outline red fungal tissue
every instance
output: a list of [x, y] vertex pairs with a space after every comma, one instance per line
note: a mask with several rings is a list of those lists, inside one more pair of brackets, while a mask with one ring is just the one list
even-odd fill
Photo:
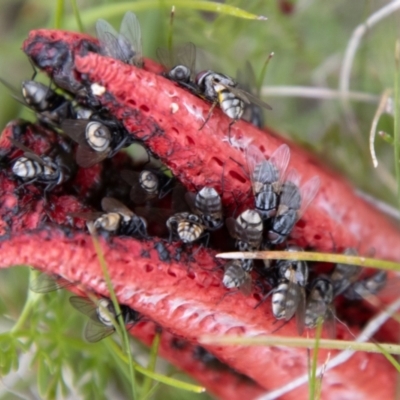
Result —
[[[239, 292], [228, 294], [222, 283], [223, 263], [215, 258], [216, 250], [195, 246], [181, 250], [182, 245], [154, 237], [140, 240], [128, 237], [101, 237], [100, 241], [119, 302], [138, 311], [163, 329], [161, 352], [166, 358], [196, 378], [219, 398], [257, 398], [261, 393], [281, 387], [307, 371], [307, 353], [305, 349], [261, 346], [203, 346], [206, 350], [223, 362], [227, 369], [213, 369], [192, 355], [201, 335], [244, 335], [250, 337], [268, 335], [297, 336], [295, 321], [283, 325], [272, 316], [270, 299], [255, 309], [262, 295], [255, 286], [252, 295], [246, 297]], [[228, 215], [236, 210], [238, 202], [243, 207], [254, 205], [245, 158], [246, 147], [251, 143], [257, 145], [267, 157], [283, 142], [272, 130], [261, 131], [243, 120], [235, 123], [231, 130], [231, 143], [228, 139], [229, 118], [218, 109], [200, 132], [200, 128], [211, 105], [160, 75], [162, 68], [147, 58], [143, 70], [95, 53], [97, 42], [90, 37], [76, 33], [46, 30], [31, 31], [23, 46], [25, 53], [60, 86], [71, 92], [95, 84], [105, 88], [96, 99], [124, 124], [127, 130], [165, 164], [188, 190], [194, 191], [208, 185], [222, 192], [222, 202]], [[101, 182], [105, 167], [98, 165], [85, 170], [80, 168], [66, 191], [61, 187], [49, 194], [48, 203], [43, 200], [40, 189], [15, 191], [18, 183], [4, 172], [0, 176], [1, 198], [0, 266], [4, 268], [19, 264], [27, 264], [50, 274], [57, 274], [103, 296], [108, 294], [91, 238], [82, 221], [70, 215], [87, 210], [86, 201]], [[332, 251], [332, 241], [338, 250], [354, 245], [364, 255], [373, 247], [377, 258], [399, 261], [400, 233], [391, 222], [355, 195], [353, 188], [340, 176], [328, 170], [313, 157], [289, 142], [291, 154], [289, 167], [297, 169], [303, 182], [317, 175], [321, 181], [320, 190], [292, 234], [298, 245], [320, 251]], [[357, 353], [349, 361], [325, 374], [322, 387], [322, 399], [369, 398], [372, 390], [377, 398], [393, 398], [395, 387], [395, 369], [379, 354]], [[131, 332], [148, 345], [154, 334], [154, 327], [139, 323]], [[9, 147], [7, 140], [19, 124], [15, 121], [6, 127], [0, 142], [0, 151], [6, 154]], [[279, 398], [288, 399], [304, 398], [309, 394], [306, 384]], [[119, 171], [122, 160], [120, 156], [107, 161], [107, 171]], [[338, 337], [349, 340], [353, 339], [345, 326], [338, 324]], [[161, 240], [169, 256], [162, 261], [156, 247]], [[321, 350], [318, 355], [321, 362], [337, 353]], [[47, 252], [34, 251], [44, 245]], [[178, 337], [184, 344], [180, 349]]]

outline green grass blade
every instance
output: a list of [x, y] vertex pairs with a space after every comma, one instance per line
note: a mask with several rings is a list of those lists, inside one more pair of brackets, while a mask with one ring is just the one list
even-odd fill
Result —
[[72, 7], [76, 22], [77, 25], [80, 32], [85, 32], [85, 30], [81, 19], [79, 10], [77, 5], [76, 0], [71, 0], [71, 7]]
[[[205, 388], [200, 386], [191, 384], [177, 380], [173, 378], [153, 372], [149, 371], [148, 369], [136, 364], [135, 367], [136, 370], [145, 376], [149, 377], [153, 380], [155, 380], [161, 383], [183, 390], [195, 393], [203, 393], [205, 390]], [[120, 351], [121, 350], [113, 340], [109, 343], [112, 347], [114, 352], [118, 353], [122, 359], [126, 359], [126, 355]]]
[[363, 267], [400, 271], [400, 264], [395, 262], [357, 256], [349, 256], [341, 254], [309, 252], [265, 251], [257, 251], [253, 252], [230, 252], [217, 254], [216, 257], [226, 259], [238, 259], [242, 258], [247, 259], [285, 260], [314, 261], [346, 264], [351, 265], [357, 265]]
[[399, 85], [400, 81], [399, 77], [400, 73], [400, 41], [397, 39], [395, 47], [395, 72], [394, 81], [395, 89], [394, 87], [395, 100], [394, 123], [394, 146], [395, 164], [395, 168], [397, 183], [398, 203], [400, 207], [400, 139], [399, 122], [400, 114], [399, 116], [400, 98], [400, 90]]
[[377, 343], [375, 343], [375, 344], [388, 361], [395, 367], [398, 373], [400, 373], [400, 365], [398, 361], [388, 352], [386, 348], [381, 345]]
[[[109, 18], [119, 16], [128, 11], [135, 11], [133, 12], [143, 11], [151, 9], [158, 9], [160, 6], [160, 0], [142, 0], [142, 1], [118, 3], [107, 4], [84, 10], [81, 13], [82, 20], [88, 25], [94, 24], [97, 20], [97, 19], [106, 17]], [[206, 11], [239, 18], [257, 20], [266, 20], [266, 17], [253, 14], [234, 6], [210, 1], [198, 0], [193, 1], [181, 0], [165, 0], [161, 3], [166, 7], [170, 7], [175, 6], [176, 8], [189, 9], [193, 9], [199, 11]], [[70, 17], [66, 20], [65, 27], [67, 29], [73, 29], [76, 25], [75, 19]]]
[[309, 399], [314, 400], [317, 388], [317, 378], [316, 373], [317, 375], [318, 359], [319, 345], [322, 332], [323, 322], [322, 318], [319, 318], [316, 329], [316, 334], [314, 342], [315, 343], [314, 348], [311, 367], [310, 375], [309, 388]]
[[[266, 336], [250, 337], [226, 336], [220, 337], [206, 335], [200, 338], [200, 342], [204, 344], [233, 345], [260, 346], [280, 346], [308, 348], [313, 349], [315, 346], [315, 339], [291, 337]], [[319, 348], [335, 350], [348, 350], [361, 351], [375, 353], [380, 353], [380, 352], [375, 343], [325, 339], [320, 338], [318, 344]], [[387, 344], [381, 343], [380, 346], [390, 354], [400, 355], [400, 345], [396, 344]]]
[[64, 0], [57, 0], [55, 8], [54, 20], [53, 24], [53, 28], [56, 29], [61, 29], [64, 13], [64, 7], [65, 5]]
[[91, 234], [92, 239], [99, 261], [102, 271], [104, 277], [109, 291], [112, 302], [116, 311], [117, 315], [118, 324], [114, 324], [117, 331], [122, 340], [127, 358], [127, 362], [129, 367], [131, 388], [132, 392], [132, 398], [136, 398], [135, 370], [132, 357], [131, 352], [128, 335], [119, 303], [116, 296], [111, 280], [103, 253], [94, 228], [91, 224], [88, 227]]
[[[153, 340], [152, 347], [151, 346], [150, 352], [149, 363], [147, 369], [152, 372], [156, 371], [155, 370], [158, 352], [160, 341], [160, 333], [157, 332]], [[145, 379], [143, 383], [141, 394], [141, 399], [144, 400], [148, 395], [151, 390], [153, 380], [149, 377], [145, 377]]]

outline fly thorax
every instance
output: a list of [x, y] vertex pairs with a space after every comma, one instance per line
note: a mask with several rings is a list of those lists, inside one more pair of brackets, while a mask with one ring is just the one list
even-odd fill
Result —
[[186, 83], [190, 81], [191, 73], [190, 69], [187, 66], [183, 65], [178, 65], [174, 67], [167, 74], [169, 79], [179, 82], [186, 82]]
[[285, 318], [286, 312], [286, 307], [285, 309], [287, 295], [288, 291], [288, 283], [286, 282], [281, 282], [274, 291], [272, 295], [272, 311], [276, 319], [281, 319]]
[[113, 326], [112, 320], [111, 320], [110, 316], [114, 318], [116, 317], [116, 314], [113, 306], [111, 301], [107, 299], [100, 299], [98, 303], [98, 306], [96, 310], [99, 321], [103, 324], [108, 327]]
[[114, 232], [118, 230], [120, 226], [121, 222], [122, 216], [121, 214], [113, 212], [110, 212], [105, 214], [95, 220], [94, 224], [95, 228], [100, 228], [110, 232]]
[[139, 182], [141, 186], [147, 193], [152, 194], [156, 194], [158, 190], [159, 186], [159, 181], [157, 176], [153, 172], [146, 170], [144, 170], [140, 173], [139, 178]]
[[213, 80], [213, 76], [216, 74], [212, 71], [208, 70], [204, 71], [202, 71], [198, 73], [195, 79], [195, 81], [198, 86], [205, 96], [211, 100], [216, 100], [217, 94], [214, 89]]
[[50, 93], [51, 89], [42, 84], [38, 82], [32, 81], [22, 81], [22, 94], [27, 104], [33, 107], [38, 111], [42, 111], [46, 110], [49, 106], [47, 99], [47, 95]]
[[270, 185], [264, 185], [264, 190], [259, 192], [255, 197], [255, 206], [265, 220], [266, 219], [273, 217], [276, 213], [278, 205], [278, 197], [276, 193], [272, 189]]
[[97, 152], [103, 152], [108, 150], [111, 144], [112, 136], [110, 130], [103, 124], [96, 121], [92, 121], [87, 124], [85, 133], [85, 137], [90, 147]]
[[12, 172], [17, 176], [21, 178], [28, 179], [34, 178], [39, 175], [43, 172], [42, 166], [38, 163], [27, 158], [23, 156], [17, 159], [14, 163], [12, 167]]

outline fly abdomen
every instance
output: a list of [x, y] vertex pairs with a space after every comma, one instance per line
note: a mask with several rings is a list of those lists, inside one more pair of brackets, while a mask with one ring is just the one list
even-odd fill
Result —
[[43, 166], [38, 163], [38, 162], [31, 160], [26, 157], [22, 156], [15, 161], [11, 171], [17, 176], [23, 179], [32, 179], [39, 176], [43, 173]]
[[286, 312], [286, 301], [287, 295], [289, 288], [288, 282], [284, 281], [282, 281], [274, 291], [272, 295], [272, 312], [276, 319], [281, 319], [285, 318]]
[[226, 89], [224, 89], [218, 93], [218, 100], [221, 108], [224, 113], [229, 117], [234, 120], [240, 119], [243, 113], [244, 109], [244, 102], [237, 97]]
[[263, 219], [269, 219], [275, 215], [278, 207], [278, 195], [273, 189], [271, 185], [264, 185], [263, 190], [258, 193], [255, 197], [255, 206], [262, 216]]

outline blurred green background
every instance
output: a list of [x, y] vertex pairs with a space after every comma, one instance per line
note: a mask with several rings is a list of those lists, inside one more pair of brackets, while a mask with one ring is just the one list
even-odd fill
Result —
[[[380, 165], [378, 169], [373, 169], [368, 147], [369, 130], [377, 107], [377, 102], [350, 101], [346, 109], [338, 99], [309, 98], [305, 89], [295, 96], [292, 91], [298, 87], [338, 89], [339, 77], [345, 50], [355, 28], [380, 8], [395, 2], [372, 0], [345, 0], [327, 1], [305, 0], [232, 0], [224, 2], [255, 14], [268, 17], [267, 21], [243, 19], [221, 13], [217, 14], [197, 10], [197, 1], [142, 1], [126, 3], [103, 0], [79, 0], [77, 4], [86, 33], [94, 34], [94, 24], [97, 18], [107, 19], [117, 30], [125, 10], [114, 7], [123, 4], [136, 13], [141, 24], [145, 56], [154, 58], [157, 47], [167, 45], [171, 4], [176, 4], [173, 38], [175, 43], [193, 41], [199, 48], [199, 65], [232, 75], [249, 60], [258, 74], [271, 51], [275, 54], [269, 64], [262, 91], [271, 94], [263, 97], [274, 109], [266, 115], [268, 126], [315, 152], [328, 165], [344, 174], [358, 187], [390, 203], [395, 203], [397, 188], [393, 165], [393, 147], [378, 137], [375, 142]], [[15, 86], [32, 76], [32, 68], [20, 48], [30, 29], [55, 27], [57, 10], [62, 9], [61, 28], [79, 30], [69, 1], [27, 0], [0, 0], [0, 76]], [[360, 43], [351, 72], [350, 87], [352, 91], [378, 96], [387, 88], [393, 88], [395, 67], [394, 58], [395, 43], [399, 32], [399, 12], [393, 12], [390, 16], [369, 30]], [[81, 325], [83, 320], [70, 311], [65, 294], [55, 293], [38, 300], [32, 317], [27, 324], [32, 339], [39, 340], [41, 330], [61, 335], [77, 324]], [[0, 333], [9, 330], [20, 314], [27, 295], [28, 270], [22, 268], [0, 272]], [[118, 379], [108, 361], [106, 345], [100, 344], [71, 350], [67, 344], [58, 349], [57, 357], [68, 359], [67, 365], [74, 365], [74, 358], [83, 354], [97, 375], [97, 383], [107, 376], [115, 383]], [[0, 399], [20, 398], [16, 393], [24, 393], [28, 399], [39, 370], [34, 369], [13, 383], [0, 384]], [[7, 89], [0, 89], [0, 127], [18, 116], [33, 119], [33, 115], [12, 99]], [[178, 390], [168, 389], [154, 394], [155, 398], [206, 398]], [[387, 114], [379, 123], [379, 127], [392, 135], [393, 118]], [[43, 344], [43, 354], [52, 346], [51, 340]], [[18, 346], [14, 349], [19, 357], [23, 357]], [[60, 315], [69, 315], [67, 319], [59, 318]], [[105, 351], [99, 353], [97, 345]]]

